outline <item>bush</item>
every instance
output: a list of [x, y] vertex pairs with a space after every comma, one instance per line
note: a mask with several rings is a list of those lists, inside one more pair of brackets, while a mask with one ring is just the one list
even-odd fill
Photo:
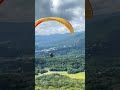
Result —
[[34, 90], [85, 90], [85, 81], [83, 80], [72, 79], [66, 76], [57, 74], [52, 74], [48, 75], [44, 75], [40, 77], [37, 77], [35, 81], [36, 85], [35, 87], [37, 88]]
[[49, 72], [47, 71], [49, 70], [42, 69], [40, 71], [41, 74]]
[[73, 74], [81, 72], [78, 70], [80, 69], [75, 69], [71, 68], [67, 71], [68, 73], [69, 74]]

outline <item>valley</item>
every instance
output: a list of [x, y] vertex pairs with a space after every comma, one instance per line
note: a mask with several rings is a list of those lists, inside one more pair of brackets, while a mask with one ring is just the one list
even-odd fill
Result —
[[[75, 33], [75, 35], [71, 35], [67, 34], [59, 35], [41, 36], [36, 36], [36, 41], [35, 62], [35, 84], [36, 90], [74, 90], [84, 90], [85, 88], [85, 48], [85, 43], [84, 32], [80, 32], [82, 33]], [[53, 56], [52, 57], [50, 56], [51, 52]]]

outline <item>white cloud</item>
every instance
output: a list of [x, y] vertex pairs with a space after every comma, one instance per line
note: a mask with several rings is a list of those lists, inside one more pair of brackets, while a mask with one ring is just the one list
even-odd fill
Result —
[[58, 9], [60, 6], [62, 2], [60, 1], [62, 0], [51, 0], [52, 6], [51, 5], [51, 9], [54, 13], [58, 13]]
[[[42, 16], [39, 16], [39, 18], [42, 17], [51, 17], [51, 16], [64, 18], [65, 19], [69, 21], [73, 27], [75, 32], [77, 32], [84, 31], [85, 29], [85, 15], [84, 0], [79, 1], [81, 0], [50, 0], [50, 2], [46, 1], [44, 1], [44, 4], [47, 5], [47, 9], [42, 8], [41, 10], [41, 8], [38, 8], [36, 9], [36, 14], [36, 18], [38, 18], [38, 15], [40, 15]], [[56, 34], [60, 34], [69, 33], [69, 32], [65, 26], [60, 23], [53, 21], [49, 21], [51, 22], [45, 22], [40, 25], [37, 27], [36, 28], [35, 34], [38, 35], [45, 35]], [[39, 11], [39, 9], [40, 9], [41, 14], [38, 14], [39, 12], [38, 13], [37, 11]]]
[[37, 27], [36, 28], [36, 32], [35, 30], [36, 35], [45, 35], [56, 34], [60, 34], [69, 33], [68, 29], [63, 25], [60, 23], [53, 21], [48, 21], [50, 22], [45, 22], [40, 25]]
[[[38, 35], [45, 35], [56, 34], [60, 34], [69, 33], [69, 30], [66, 28], [68, 27], [66, 27], [62, 24], [55, 21], [51, 21], [42, 23], [41, 22], [41, 26], [40, 24], [37, 28], [36, 26], [35, 34]], [[85, 26], [84, 21], [82, 22], [80, 22], [80, 19], [73, 19], [75, 20], [71, 21], [70, 22], [73, 27], [75, 32], [80, 32], [85, 30]]]

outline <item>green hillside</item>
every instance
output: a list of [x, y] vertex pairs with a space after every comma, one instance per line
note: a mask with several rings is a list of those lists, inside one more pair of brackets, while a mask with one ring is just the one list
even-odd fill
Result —
[[58, 74], [49, 74], [51, 75], [46, 75], [36, 78], [35, 89], [36, 90], [85, 90], [85, 89], [84, 86], [85, 88], [85, 84], [84, 80], [82, 80], [72, 79], [66, 76]]
[[[84, 74], [85, 68], [85, 37], [84, 32], [80, 32], [82, 33], [77, 33], [73, 35], [65, 34], [59, 36], [54, 35], [50, 36], [42, 36], [41, 39], [38, 35], [37, 37], [36, 48], [37, 53], [36, 51], [35, 69], [35, 79], [36, 90], [85, 90], [85, 72]], [[49, 53], [53, 53], [53, 57], [51, 57]], [[41, 44], [40, 42], [41, 40]], [[46, 40], [48, 41], [45, 41]]]

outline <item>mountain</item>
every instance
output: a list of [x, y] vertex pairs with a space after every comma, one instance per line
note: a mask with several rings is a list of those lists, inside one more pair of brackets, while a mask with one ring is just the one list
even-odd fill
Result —
[[85, 50], [84, 51], [85, 47], [85, 32], [81, 32], [79, 33], [75, 33], [74, 35], [68, 34], [59, 34], [55, 35], [43, 36], [36, 36], [36, 41], [35, 43], [36, 47], [36, 51], [35, 51], [37, 56], [42, 55], [48, 55], [48, 53], [52, 53], [51, 52], [58, 55], [63, 55], [71, 52], [74, 53], [80, 53], [82, 54]]
[[57, 47], [68, 47], [69, 46], [70, 47], [78, 44], [79, 45], [83, 46], [85, 45], [81, 43], [84, 43], [85, 37], [85, 32], [79, 32], [81, 33], [76, 33], [73, 35], [66, 33], [68, 34], [59, 34], [51, 35], [43, 36], [39, 35], [35, 36], [35, 43], [36, 47], [40, 48], [44, 48]]

